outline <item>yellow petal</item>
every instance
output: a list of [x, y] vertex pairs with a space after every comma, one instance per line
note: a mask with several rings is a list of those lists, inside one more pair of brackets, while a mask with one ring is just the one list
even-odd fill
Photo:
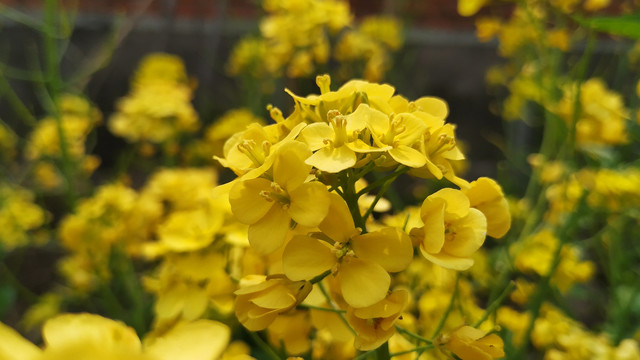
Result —
[[494, 359], [500, 358], [505, 356], [504, 347], [504, 343], [502, 339], [496, 334], [491, 334], [476, 341], [475, 344], [478, 348], [489, 354]]
[[63, 314], [49, 320], [45, 323], [42, 329], [42, 335], [48, 349], [59, 349], [80, 344], [98, 344], [106, 350], [120, 350], [133, 353], [141, 351], [141, 343], [135, 331], [121, 322], [109, 319], [97, 315], [82, 313], [84, 314]]
[[18, 332], [4, 324], [0, 323], [0, 359], [7, 360], [30, 360], [35, 359], [40, 356], [41, 350], [36, 346], [22, 337]]
[[183, 283], [178, 283], [173, 287], [166, 290], [158, 297], [156, 303], [155, 301], [154, 309], [158, 317], [165, 319], [170, 319], [175, 317], [183, 310], [187, 292], [187, 286]]
[[445, 211], [447, 220], [451, 220], [461, 218], [467, 215], [470, 205], [469, 199], [464, 194], [462, 191], [450, 188], [444, 188], [434, 193], [427, 198], [430, 199], [435, 199], [437, 198], [442, 199], [446, 202], [446, 206]]
[[288, 211], [294, 221], [302, 225], [312, 227], [318, 226], [325, 217], [328, 211], [330, 201], [328, 192], [325, 185], [316, 181], [305, 183], [289, 192], [290, 200], [290, 205]]
[[249, 331], [259, 331], [264, 329], [275, 320], [278, 315], [278, 310], [263, 309], [263, 313], [260, 315], [254, 313], [250, 316], [249, 312], [255, 310], [255, 305], [248, 301], [244, 301], [237, 297], [235, 305], [235, 312], [238, 319]]
[[344, 199], [339, 195], [335, 193], [329, 193], [330, 204], [329, 209], [325, 218], [319, 225], [320, 230], [330, 238], [335, 241], [343, 243], [349, 240], [350, 237], [357, 233], [355, 227], [354, 222], [348, 207]]
[[399, 314], [405, 307], [409, 299], [409, 292], [405, 289], [400, 289], [393, 292], [383, 300], [370, 306], [363, 308], [354, 309], [354, 315], [362, 319], [385, 318], [389, 317], [395, 314]]
[[296, 302], [296, 298], [288, 290], [285, 286], [278, 285], [272, 287], [265, 291], [261, 294], [249, 300], [256, 305], [262, 308], [267, 309], [284, 309], [293, 306]]
[[232, 211], [237, 219], [244, 224], [253, 224], [266, 215], [266, 214], [274, 204], [274, 201], [269, 201], [264, 197], [260, 195], [261, 191], [271, 191], [271, 183], [268, 179], [259, 178], [236, 182], [231, 189], [229, 195], [229, 200]]
[[264, 217], [257, 222], [249, 226], [248, 233], [248, 239], [252, 248], [261, 254], [269, 254], [279, 249], [284, 243], [286, 235], [289, 230], [291, 217], [287, 212], [278, 205], [274, 205]]
[[423, 204], [421, 211], [421, 217], [424, 223], [423, 231], [424, 237], [421, 244], [421, 250], [431, 253], [439, 253], [444, 245], [445, 239], [445, 210], [446, 204], [442, 199], [434, 198], [427, 198]]
[[321, 149], [316, 152], [305, 161], [305, 163], [313, 166], [323, 171], [331, 173], [336, 173], [351, 167], [356, 164], [356, 156], [353, 150], [346, 146], [342, 146], [335, 148], [329, 146]]
[[283, 269], [285, 275], [290, 279], [294, 281], [303, 280], [309, 280], [318, 275], [332, 268], [336, 264], [337, 259], [330, 245], [323, 241], [311, 238], [307, 236], [296, 236], [287, 244], [282, 255]]
[[230, 329], [225, 325], [219, 322], [211, 320], [202, 319], [189, 323], [185, 323], [179, 324], [160, 337], [155, 338], [153, 342], [145, 349], [145, 353], [153, 355], [155, 359], [164, 360], [205, 360], [218, 359], [226, 348], [230, 338]]
[[446, 102], [440, 98], [436, 97], [422, 97], [414, 101], [416, 105], [420, 106], [420, 110], [425, 112], [438, 118], [442, 120], [446, 119], [449, 113], [449, 109]]
[[427, 129], [427, 125], [418, 117], [410, 113], [397, 114], [393, 121], [400, 121], [401, 125], [406, 129], [394, 137], [394, 141], [398, 141], [399, 144], [411, 146], [419, 140], [421, 140], [424, 134]]
[[348, 117], [348, 130], [349, 128], [349, 123], [356, 123], [358, 127], [364, 124], [376, 134], [385, 134], [388, 130], [390, 125], [389, 116], [380, 111], [372, 108], [365, 104], [360, 104], [354, 113]]
[[356, 139], [352, 141], [345, 144], [348, 148], [355, 152], [361, 153], [380, 152], [387, 151], [393, 148], [390, 146], [377, 147], [373, 147], [369, 145], [360, 139]]
[[325, 123], [315, 123], [308, 125], [302, 130], [298, 139], [305, 142], [309, 147], [311, 151], [315, 151], [322, 148], [326, 147], [326, 144], [324, 142], [325, 139], [333, 140], [335, 135], [334, 131], [329, 124]]
[[393, 228], [384, 228], [380, 230], [362, 235], [354, 236], [351, 241], [352, 247], [355, 253], [358, 258], [371, 260], [380, 265], [388, 272], [398, 272], [404, 270], [409, 264], [413, 258], [413, 248], [412, 243], [408, 235], [399, 229]]
[[455, 226], [456, 233], [451, 240], [447, 241], [443, 247], [442, 251], [454, 256], [461, 257], [469, 257], [483, 245], [486, 235], [486, 231], [487, 225], [485, 216], [478, 210], [472, 208], [464, 219], [457, 222]]
[[419, 168], [425, 165], [427, 160], [424, 154], [417, 150], [405, 145], [400, 145], [388, 151], [389, 155], [396, 161], [401, 164], [414, 168]]
[[474, 260], [470, 258], [465, 258], [457, 257], [444, 253], [432, 254], [423, 250], [422, 247], [420, 249], [423, 256], [428, 260], [432, 262], [437, 265], [441, 266], [448, 269], [457, 270], [461, 271], [469, 269], [473, 264]]
[[274, 181], [283, 188], [290, 191], [301, 185], [307, 178], [312, 167], [304, 163], [307, 158], [311, 155], [311, 152], [306, 144], [298, 141], [289, 141], [281, 144], [278, 148], [278, 152], [273, 165], [273, 171]]
[[381, 266], [371, 261], [354, 258], [349, 258], [345, 257], [342, 263], [338, 274], [341, 290], [345, 301], [350, 305], [356, 308], [369, 306], [374, 304], [386, 297], [390, 284], [390, 276]]

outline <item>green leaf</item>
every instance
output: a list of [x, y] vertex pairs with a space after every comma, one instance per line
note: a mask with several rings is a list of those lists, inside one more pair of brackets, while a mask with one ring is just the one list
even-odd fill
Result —
[[596, 31], [608, 33], [614, 35], [622, 36], [640, 40], [640, 14], [632, 14], [634, 15], [629, 15], [605, 17], [596, 17], [586, 18], [579, 16], [573, 16], [574, 20], [581, 25]]

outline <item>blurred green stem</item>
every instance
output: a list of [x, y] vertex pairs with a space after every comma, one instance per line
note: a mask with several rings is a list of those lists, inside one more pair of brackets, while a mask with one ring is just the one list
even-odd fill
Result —
[[75, 190], [74, 171], [75, 173], [74, 165], [70, 158], [67, 140], [58, 106], [59, 95], [62, 87], [62, 82], [59, 70], [59, 57], [56, 38], [52, 34], [58, 29], [56, 18], [58, 7], [57, 0], [47, 0], [45, 4], [45, 21], [47, 28], [52, 31], [44, 32], [45, 64], [45, 70], [46, 86], [50, 100], [49, 109], [56, 121], [61, 155], [61, 168], [66, 181], [66, 195], [69, 208], [73, 208], [77, 198]]

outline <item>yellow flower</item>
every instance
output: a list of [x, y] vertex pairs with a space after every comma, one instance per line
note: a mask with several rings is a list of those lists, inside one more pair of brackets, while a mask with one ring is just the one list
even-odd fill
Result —
[[222, 148], [225, 141], [236, 133], [245, 130], [249, 125], [254, 124], [264, 125], [266, 124], [265, 120], [260, 117], [254, 115], [249, 109], [243, 108], [228, 110], [225, 114], [224, 114], [205, 130], [204, 138], [207, 143], [212, 147], [211, 152], [208, 156], [209, 158], [212, 154], [220, 156], [224, 154]]
[[[576, 140], [579, 145], [616, 145], [628, 143], [628, 135], [626, 129], [626, 120], [629, 116], [621, 95], [608, 89], [604, 81], [598, 78], [592, 78], [580, 84], [580, 114], [576, 124]], [[574, 103], [577, 90], [577, 84], [571, 84], [564, 87], [564, 95], [556, 107], [556, 111], [569, 125], [573, 121]]]
[[229, 196], [232, 212], [240, 222], [249, 225], [248, 239], [252, 247], [261, 253], [266, 254], [273, 252], [282, 246], [291, 225], [291, 220], [304, 226], [315, 227], [323, 220], [327, 213], [329, 205], [328, 191], [322, 183], [315, 181], [305, 182], [312, 168], [303, 161], [311, 154], [305, 144], [295, 141], [291, 141], [281, 147], [273, 162], [273, 181], [264, 177], [239, 181], [231, 188]]
[[387, 228], [361, 235], [355, 227], [346, 203], [339, 195], [331, 193], [331, 204], [327, 218], [318, 226], [322, 232], [334, 241], [333, 246], [329, 242], [302, 235], [294, 237], [286, 246], [283, 253], [283, 271], [291, 280], [309, 280], [329, 270], [333, 271], [339, 283], [345, 302], [354, 307], [366, 307], [382, 300], [387, 294], [390, 283], [389, 272], [398, 272], [405, 269], [413, 257], [413, 251], [410, 239], [406, 234], [396, 228]]
[[154, 143], [163, 143], [175, 139], [180, 133], [196, 131], [200, 126], [197, 114], [191, 103], [192, 91], [188, 86], [170, 82], [153, 82], [144, 86], [133, 88], [128, 96], [120, 100], [117, 104], [117, 112], [109, 119], [108, 128], [114, 134], [124, 138], [130, 142], [148, 141]]
[[183, 84], [187, 83], [188, 79], [183, 61], [178, 56], [165, 53], [152, 53], [147, 55], [140, 61], [132, 82], [133, 86], [138, 87], [146, 86], [150, 83], [159, 82], [167, 82]]
[[409, 299], [409, 291], [404, 289], [400, 289], [392, 292], [382, 300], [369, 306], [360, 308], [348, 308], [346, 315], [347, 320], [356, 333], [354, 345], [356, 349], [364, 351], [375, 349], [387, 341], [395, 332], [395, 323], [401, 315], [408, 303]]
[[476, 29], [476, 35], [478, 39], [482, 42], [487, 42], [499, 34], [502, 28], [502, 22], [499, 18], [489, 17], [482, 17], [477, 19], [475, 23]]
[[470, 183], [470, 188], [462, 190], [469, 199], [471, 207], [480, 210], [485, 216], [487, 220], [487, 235], [497, 238], [503, 237], [509, 229], [511, 224], [511, 215], [509, 209], [508, 203], [500, 186], [495, 180], [486, 177], [482, 177]]
[[471, 16], [475, 14], [484, 6], [488, 4], [491, 0], [458, 0], [458, 13], [462, 16]]
[[0, 246], [6, 250], [11, 250], [17, 247], [29, 244], [32, 240], [33, 235], [31, 232], [41, 227], [46, 221], [47, 217], [47, 213], [34, 202], [34, 194], [30, 191], [18, 186], [0, 183]]
[[566, 29], [555, 29], [547, 31], [547, 39], [550, 47], [557, 48], [565, 52], [569, 50], [570, 44], [570, 35]]
[[427, 126], [420, 118], [411, 113], [402, 113], [389, 116], [380, 111], [370, 108], [363, 103], [358, 109], [365, 106], [367, 123], [367, 127], [370, 129], [374, 143], [378, 148], [385, 148], [392, 147], [387, 152], [396, 162], [414, 168], [419, 168], [425, 165], [427, 161], [425, 155], [414, 147], [422, 138]]
[[421, 210], [421, 217], [425, 226], [411, 230], [411, 236], [419, 240], [421, 253], [429, 260], [443, 267], [458, 270], [465, 270], [473, 265], [472, 254], [481, 247], [485, 239], [487, 228], [487, 220], [483, 213], [477, 209], [471, 208], [469, 200], [462, 191], [446, 188], [429, 196], [423, 203]]
[[356, 163], [358, 153], [378, 152], [391, 148], [387, 146], [382, 148], [371, 147], [358, 137], [359, 133], [365, 129], [371, 110], [367, 105], [362, 104], [351, 114], [344, 116], [333, 110], [328, 113], [328, 124], [323, 122], [311, 124], [302, 129], [299, 139], [307, 143], [312, 151], [316, 151], [304, 162], [326, 172], [336, 173], [348, 168], [353, 167]]
[[496, 334], [485, 335], [484, 331], [468, 326], [462, 326], [451, 333], [446, 340], [446, 347], [462, 360], [487, 360], [496, 359], [506, 356], [503, 349], [504, 344], [501, 338]]
[[242, 279], [240, 283], [240, 288], [234, 293], [237, 295], [235, 305], [236, 318], [250, 331], [258, 331], [267, 328], [279, 315], [292, 309], [296, 306], [301, 303], [311, 290], [312, 284], [307, 281], [292, 281], [288, 279], [283, 275], [274, 275], [267, 277], [259, 275], [251, 275]]
[[114, 360], [209, 360], [218, 358], [224, 350], [230, 338], [230, 330], [226, 325], [212, 320], [200, 320], [189, 323], [180, 323], [164, 334], [151, 339], [146, 339], [144, 346], [133, 329], [120, 322], [90, 314], [62, 314], [46, 322], [41, 330], [45, 345], [42, 350], [23, 338], [12, 329], [0, 323], [0, 358], [10, 360], [56, 360], [79, 359]]

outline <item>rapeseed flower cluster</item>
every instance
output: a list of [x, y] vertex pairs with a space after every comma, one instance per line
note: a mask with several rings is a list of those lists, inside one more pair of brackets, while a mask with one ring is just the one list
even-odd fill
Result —
[[[230, 138], [224, 147], [224, 156], [217, 158], [222, 165], [233, 170], [239, 178], [215, 189], [214, 193], [227, 195], [233, 216], [248, 227], [248, 243], [257, 253], [270, 256], [277, 273], [251, 275], [242, 280], [236, 294], [236, 315], [243, 325], [253, 331], [267, 329], [281, 316], [287, 316], [297, 305], [304, 306], [306, 298], [312, 289], [329, 287], [323, 306], [344, 311], [344, 320], [355, 333], [354, 344], [357, 350], [370, 350], [379, 347], [396, 333], [394, 324], [407, 308], [410, 297], [406, 288], [392, 288], [393, 274], [405, 271], [414, 258], [413, 246], [418, 246], [422, 255], [436, 266], [457, 270], [466, 270], [474, 264], [473, 255], [483, 245], [486, 235], [502, 237], [510, 228], [510, 213], [500, 186], [488, 177], [470, 183], [455, 174], [452, 162], [464, 160], [464, 156], [455, 143], [455, 125], [446, 123], [448, 105], [440, 98], [426, 97], [411, 101], [395, 93], [393, 86], [362, 81], [350, 81], [335, 91], [330, 91], [330, 78], [325, 75], [316, 78], [321, 94], [302, 97], [289, 91], [296, 104], [294, 111], [286, 118], [278, 109], [270, 108], [275, 124], [263, 126], [253, 124]], [[414, 228], [408, 229], [379, 223], [370, 216], [381, 194], [363, 211], [357, 199], [376, 187], [371, 185], [356, 191], [356, 184], [366, 172], [387, 171], [386, 186], [402, 173], [424, 178], [447, 179], [462, 189], [446, 188], [432, 194], [424, 201]]]
[[153, 54], [147, 56], [141, 63], [132, 82], [130, 94], [120, 100], [116, 105], [117, 111], [109, 120], [108, 125], [109, 129], [114, 135], [125, 138], [129, 142], [137, 143], [166, 144], [176, 142], [181, 133], [191, 133], [197, 130], [200, 126], [197, 114], [191, 103], [193, 91], [182, 62], [178, 57], [166, 54]]
[[27, 245], [33, 242], [33, 234], [41, 230], [48, 221], [48, 213], [34, 202], [35, 196], [30, 190], [11, 184], [2, 182], [0, 185], [0, 248], [4, 251], [10, 251], [15, 248]]
[[340, 62], [340, 77], [347, 80], [357, 74], [370, 81], [380, 81], [392, 65], [391, 54], [403, 45], [402, 29], [399, 21], [392, 17], [374, 16], [364, 18], [356, 28], [353, 23], [353, 19], [348, 2], [340, 0], [298, 0], [292, 1], [270, 0], [262, 3], [266, 14], [260, 24], [260, 36], [245, 37], [238, 42], [232, 51], [227, 68], [229, 74], [236, 76], [243, 75], [259, 80], [262, 84], [262, 91], [272, 89], [268, 80], [284, 76], [291, 78], [308, 77], [328, 67], [331, 56]]
[[[639, 131], [630, 114], [637, 112], [637, 100], [613, 89], [632, 88], [591, 71], [588, 55], [572, 61], [585, 33], [569, 14], [589, 12], [608, 6], [609, 1], [517, 1], [506, 16], [477, 19], [478, 37], [484, 42], [496, 37], [506, 65], [490, 70], [488, 81], [508, 91], [497, 110], [507, 119], [523, 119], [527, 125], [545, 124], [541, 150], [527, 157], [522, 144], [504, 143], [508, 161], [498, 167], [502, 182], [485, 177], [467, 179], [463, 170], [467, 160], [445, 100], [430, 95], [410, 100], [380, 80], [392, 67], [392, 53], [402, 47], [402, 25], [391, 17], [374, 16], [355, 23], [347, 2], [334, 0], [267, 0], [259, 37], [244, 38], [233, 51], [227, 70], [246, 84], [262, 85], [244, 93], [246, 108], [231, 109], [204, 128], [191, 102], [195, 85], [178, 56], [157, 53], [144, 57], [132, 78], [130, 93], [118, 103], [108, 125], [113, 134], [128, 140], [113, 173], [104, 168], [94, 176], [95, 188], [86, 177], [101, 163], [92, 154], [100, 112], [81, 96], [50, 94], [54, 105], [23, 142], [20, 133], [0, 123], [0, 170], [12, 173], [0, 183], [0, 316], [16, 298], [30, 306], [20, 319], [6, 318], [29, 332], [42, 325], [42, 345], [32, 344], [7, 325], [0, 324], [0, 359], [219, 359], [224, 360], [277, 359], [474, 359], [525, 358], [537, 353], [547, 359], [640, 359], [637, 330], [637, 247], [640, 183], [636, 154]], [[32, 252], [52, 252], [60, 276], [33, 295], [29, 286], [21, 286], [23, 257], [29, 261]], [[286, 76], [293, 107], [288, 112], [268, 104], [269, 123], [256, 114], [265, 105], [262, 92], [273, 91], [280, 76]], [[333, 75], [316, 76], [319, 94], [300, 96], [298, 78], [336, 69]], [[459, 1], [459, 13], [469, 16], [497, 2]], [[519, 180], [524, 172], [530, 180], [526, 187]], [[157, 146], [165, 155], [152, 158]], [[513, 171], [517, 160], [529, 161]], [[525, 193], [522, 199], [505, 193]]]
[[100, 164], [100, 160], [97, 156], [87, 154], [86, 142], [92, 130], [103, 120], [100, 111], [91, 104], [84, 97], [68, 94], [62, 94], [56, 103], [57, 115], [46, 117], [39, 121], [29, 136], [24, 151], [25, 158], [34, 164], [33, 169], [36, 184], [45, 189], [52, 189], [63, 183], [62, 163], [67, 162], [77, 169], [86, 176], [90, 175]]

